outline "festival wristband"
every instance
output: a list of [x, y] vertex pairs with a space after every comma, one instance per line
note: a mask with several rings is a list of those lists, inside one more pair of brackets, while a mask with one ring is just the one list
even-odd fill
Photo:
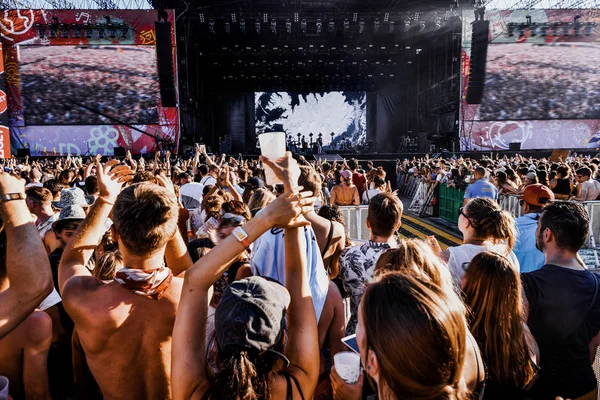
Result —
[[23, 193], [8, 193], [0, 196], [0, 201], [3, 202], [7, 202], [17, 200], [25, 200], [27, 196]]
[[236, 227], [232, 232], [233, 236], [247, 249], [251, 248], [250, 247], [250, 243], [247, 238], [248, 238], [248, 235], [245, 230], [241, 227]]

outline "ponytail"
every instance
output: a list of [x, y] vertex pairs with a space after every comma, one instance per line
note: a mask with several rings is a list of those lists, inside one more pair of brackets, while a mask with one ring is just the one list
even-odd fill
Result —
[[274, 367], [277, 362], [277, 357], [273, 356], [268, 352], [260, 355], [254, 351], [235, 347], [223, 352], [219, 354], [220, 362], [218, 366], [218, 370], [212, 387], [210, 399], [233, 399], [256, 400], [266, 399], [270, 398], [270, 385], [271, 375], [274, 371]]
[[465, 212], [474, 225], [473, 227], [477, 236], [482, 239], [490, 239], [495, 243], [503, 241], [507, 244], [507, 254], [514, 248], [517, 234], [514, 217], [510, 213], [503, 211], [495, 201], [485, 198], [475, 198], [468, 203]]

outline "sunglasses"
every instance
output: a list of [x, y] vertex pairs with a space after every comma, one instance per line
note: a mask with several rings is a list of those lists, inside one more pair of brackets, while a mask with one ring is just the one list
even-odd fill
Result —
[[461, 215], [466, 218], [468, 222], [472, 225], [474, 225], [470, 219], [464, 212], [464, 207], [460, 207], [459, 210], [459, 215]]
[[230, 213], [224, 213], [222, 217], [221, 225], [228, 225], [239, 226], [246, 222], [246, 219], [242, 216]]

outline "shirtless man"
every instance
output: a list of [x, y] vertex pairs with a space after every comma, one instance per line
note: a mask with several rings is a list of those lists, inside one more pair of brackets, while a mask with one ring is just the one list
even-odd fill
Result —
[[25, 202], [12, 194], [24, 194], [23, 182], [3, 172], [0, 172], [0, 197], [10, 195], [16, 199], [8, 200], [4, 199], [0, 200], [0, 213], [3, 223], [0, 233], [0, 374], [9, 378], [9, 387], [13, 398], [48, 398], [47, 357], [51, 339], [51, 320], [45, 313], [34, 310], [52, 291], [52, 282], [48, 260], [36, 228], [31, 221], [31, 216]]
[[[73, 239], [65, 249], [59, 269], [59, 280], [65, 307], [73, 320], [90, 369], [98, 384], [105, 400], [116, 399], [171, 399], [170, 375], [171, 353], [171, 338], [176, 311], [181, 293], [183, 278], [173, 277], [192, 265], [184, 242], [177, 228], [178, 203], [169, 180], [163, 176], [156, 176], [164, 188], [147, 182], [129, 186], [120, 193], [122, 184], [132, 179], [132, 172], [128, 167], [112, 161], [104, 165], [97, 164], [99, 196]], [[119, 271], [114, 281], [104, 282], [92, 276], [85, 265], [104, 233], [104, 224], [112, 209], [113, 232], [126, 267]], [[165, 267], [163, 261], [165, 257], [169, 268]]]

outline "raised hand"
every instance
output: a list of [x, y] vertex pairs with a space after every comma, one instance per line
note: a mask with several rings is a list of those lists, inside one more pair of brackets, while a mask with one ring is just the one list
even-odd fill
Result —
[[111, 202], [114, 202], [119, 194], [124, 183], [130, 181], [133, 177], [133, 172], [129, 166], [125, 165], [119, 165], [119, 160], [113, 160], [103, 165], [97, 161], [96, 167], [97, 171], [98, 187], [100, 196]]
[[274, 201], [267, 206], [264, 213], [270, 221], [270, 225], [279, 228], [297, 228], [310, 225], [309, 221], [297, 218], [301, 215], [307, 213], [313, 210], [313, 204], [317, 199], [312, 196], [312, 192], [307, 191], [298, 193], [290, 191], [280, 196]]
[[24, 181], [16, 178], [9, 174], [0, 171], [0, 194], [17, 193], [24, 193], [25, 189], [24, 188]]
[[276, 176], [283, 182], [285, 191], [292, 191], [297, 185], [298, 179], [300, 175], [300, 170], [297, 162], [293, 158], [290, 152], [286, 152], [284, 156], [278, 160], [274, 160], [261, 156], [260, 161], [273, 170]]
[[167, 191], [175, 196], [175, 192], [173, 182], [163, 173], [161, 173], [155, 176], [157, 180], [159, 185], [165, 188]]

